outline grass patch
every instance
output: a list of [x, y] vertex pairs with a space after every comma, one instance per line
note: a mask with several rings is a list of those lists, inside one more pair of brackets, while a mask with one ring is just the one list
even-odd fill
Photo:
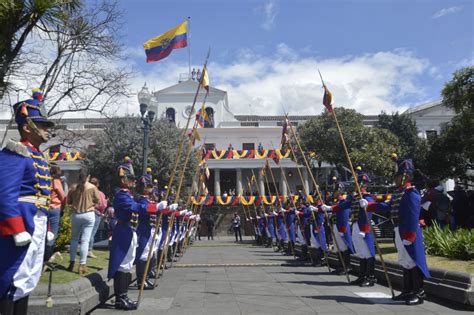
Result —
[[[69, 264], [69, 252], [63, 252], [62, 255], [63, 259], [62, 260], [57, 267], [57, 270], [53, 271], [53, 275], [52, 284], [61, 284], [68, 283], [75, 280], [82, 278], [78, 273], [79, 261], [79, 253], [76, 257], [74, 272], [70, 272], [66, 270]], [[109, 256], [109, 249], [95, 249], [94, 253], [98, 258], [87, 258], [87, 262], [88, 274], [97, 272], [97, 271], [108, 268]], [[42, 274], [40, 279], [40, 283], [44, 284], [48, 284], [49, 275], [49, 271]]]
[[[470, 273], [474, 273], [474, 261], [472, 260], [468, 261], [464, 260], [451, 259], [446, 257], [434, 256], [426, 254], [428, 267], [458, 271]], [[393, 243], [380, 243], [379, 245], [385, 260], [395, 261], [396, 262], [398, 258], [398, 255], [395, 247]]]

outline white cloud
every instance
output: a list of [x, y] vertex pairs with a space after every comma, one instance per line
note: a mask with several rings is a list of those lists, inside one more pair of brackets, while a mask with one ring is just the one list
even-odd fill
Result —
[[[438, 71], [426, 59], [418, 58], [408, 51], [402, 50], [387, 51], [347, 57], [322, 59], [310, 58], [302, 58], [285, 44], [279, 44], [274, 56], [256, 56], [249, 58], [242, 56], [231, 64], [215, 63], [211, 61], [209, 68], [211, 86], [227, 91], [231, 110], [236, 114], [249, 114], [249, 103], [253, 114], [264, 115], [277, 115], [283, 113], [282, 104], [290, 114], [310, 115], [319, 114], [323, 109], [322, 101], [323, 91], [317, 70], [320, 69], [327, 85], [334, 95], [334, 105], [355, 109], [363, 114], [378, 114], [382, 109], [388, 112], [403, 111], [409, 106], [423, 102], [430, 96], [418, 82], [423, 76], [436, 77]], [[145, 81], [151, 89], [158, 90], [177, 83], [178, 73], [187, 73], [187, 64], [154, 63], [146, 74], [140, 74], [132, 81], [132, 90], [139, 91]], [[129, 113], [137, 112], [138, 105], [135, 96], [126, 102]], [[248, 56], [252, 51], [246, 51]]]
[[263, 16], [263, 21], [261, 25], [261, 26], [264, 30], [269, 31], [273, 29], [275, 27], [276, 23], [276, 17], [278, 13], [278, 7], [276, 1], [272, 0], [270, 0], [265, 3], [261, 10], [262, 10]]
[[444, 8], [440, 10], [433, 14], [432, 19], [437, 19], [450, 14], [453, 14], [461, 10], [463, 8], [460, 6], [454, 7]]

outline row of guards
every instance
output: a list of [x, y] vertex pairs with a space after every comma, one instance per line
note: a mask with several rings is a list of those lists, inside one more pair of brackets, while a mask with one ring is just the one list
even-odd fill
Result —
[[[221, 196], [215, 196], [210, 195], [206, 196], [191, 196], [191, 200], [192, 204], [198, 206], [202, 205], [207, 206], [218, 205], [222, 206], [253, 205], [257, 206], [264, 205], [275, 205], [283, 203], [285, 201], [289, 201], [293, 204], [298, 202], [302, 197], [298, 195], [286, 196], [278, 196], [274, 195], [268, 196], [229, 196], [225, 197]], [[391, 194], [382, 194], [380, 195], [376, 195], [373, 197], [380, 201], [387, 201], [391, 200]], [[316, 197], [309, 195], [304, 201], [311, 203], [314, 203]], [[345, 199], [345, 196], [342, 197]]]

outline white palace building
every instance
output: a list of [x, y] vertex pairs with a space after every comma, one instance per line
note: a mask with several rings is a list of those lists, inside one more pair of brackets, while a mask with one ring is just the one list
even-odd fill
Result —
[[[277, 154], [272, 149], [279, 149], [283, 120], [283, 116], [235, 115], [229, 102], [227, 92], [210, 86], [206, 105], [206, 110], [212, 123], [206, 123], [205, 128], [198, 128], [202, 141], [196, 141], [195, 146], [199, 147], [203, 144], [210, 153], [207, 165], [211, 172], [211, 176], [207, 186], [210, 193], [219, 196], [225, 193], [239, 195], [257, 192], [257, 187], [248, 188], [248, 181], [254, 173], [258, 183], [258, 190], [274, 196], [274, 184], [267, 185], [261, 175], [260, 171], [266, 160], [256, 149], [260, 148], [271, 151], [264, 154]], [[70, 130], [82, 135], [72, 147], [65, 148], [55, 137], [49, 145], [50, 157], [58, 163], [71, 183], [75, 178], [75, 172], [80, 168], [80, 158], [72, 151], [79, 151], [93, 144], [90, 137], [95, 133], [100, 132], [109, 121], [105, 118], [86, 119], [62, 118], [57, 129]], [[157, 113], [158, 117], [164, 117], [181, 128], [185, 127], [188, 117], [192, 114], [192, 122], [203, 101], [205, 92], [202, 88], [198, 96], [194, 112], [191, 112], [191, 106], [199, 83], [195, 80], [183, 80], [174, 85], [153, 93], [154, 101], [158, 104]], [[450, 121], [455, 113], [440, 102], [434, 102], [411, 108], [404, 113], [415, 119], [421, 137], [425, 138], [439, 133], [442, 125]], [[269, 158], [275, 178], [275, 182], [280, 194], [287, 195], [287, 189], [281, 173], [285, 172], [291, 191], [304, 190], [297, 169], [299, 167], [303, 177], [303, 182], [308, 193], [313, 190], [310, 177], [305, 167], [298, 166], [290, 158], [282, 158], [278, 166]], [[334, 167], [324, 162], [319, 165], [315, 160], [313, 172], [318, 175], [318, 183], [323, 183], [333, 176]], [[15, 125], [8, 127], [10, 120], [0, 120], [0, 133], [2, 137], [17, 139], [18, 135]], [[288, 116], [293, 126], [301, 125], [315, 116]], [[377, 115], [366, 115], [364, 121], [365, 126], [372, 127], [377, 120]], [[227, 151], [231, 146], [236, 153], [230, 159], [222, 152]], [[342, 178], [348, 174], [341, 174]]]

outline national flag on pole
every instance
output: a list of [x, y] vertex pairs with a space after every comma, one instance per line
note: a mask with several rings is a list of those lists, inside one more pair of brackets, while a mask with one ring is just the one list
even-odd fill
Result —
[[333, 96], [332, 94], [326, 86], [327, 85], [323, 84], [324, 92], [323, 100], [323, 104], [329, 112], [331, 112], [333, 111], [332, 104], [333, 100]]
[[145, 51], [148, 63], [161, 60], [166, 57], [171, 53], [173, 49], [182, 48], [187, 47], [187, 37], [188, 21], [186, 20], [174, 28], [149, 40], [143, 44]]
[[291, 128], [287, 117], [285, 119], [282, 130], [281, 145], [281, 150], [285, 150], [289, 142], [289, 128]]
[[201, 75], [202, 77], [201, 81], [201, 85], [208, 93], [209, 91], [209, 80], [207, 67], [204, 67], [203, 71]]
[[198, 111], [196, 115], [196, 120], [199, 126], [203, 128], [205, 127], [205, 122], [206, 122], [210, 123], [210, 119], [205, 109], [205, 104], [203, 103], [202, 107]]

